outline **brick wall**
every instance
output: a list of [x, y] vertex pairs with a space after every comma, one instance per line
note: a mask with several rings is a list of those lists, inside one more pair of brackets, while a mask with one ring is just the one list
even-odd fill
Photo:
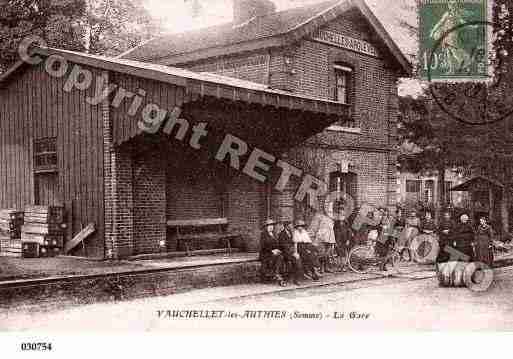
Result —
[[[104, 217], [105, 229], [105, 257], [110, 258], [121, 258], [130, 255], [133, 249], [133, 198], [132, 175], [132, 165], [131, 152], [129, 146], [121, 147], [115, 147], [113, 143], [112, 125], [110, 116], [108, 99], [102, 102], [103, 130], [104, 162], [104, 203], [105, 213]], [[101, 75], [107, 80], [108, 74], [105, 72]]]
[[198, 166], [196, 175], [185, 175], [184, 170], [172, 163], [168, 163], [167, 191], [167, 218], [171, 220], [207, 218], [216, 218], [224, 216], [223, 202], [223, 193], [218, 182], [222, 176], [221, 174], [211, 173], [211, 171]]
[[134, 157], [133, 165], [134, 193], [134, 254], [153, 253], [159, 251], [160, 245], [160, 241], [166, 239], [166, 168], [164, 158], [156, 147], [145, 151], [140, 155]]
[[[288, 152], [288, 162], [298, 167], [304, 169], [309, 173], [313, 173], [328, 184], [329, 182], [329, 173], [337, 170], [337, 164], [347, 160], [350, 164], [348, 170], [356, 175], [357, 189], [356, 204], [360, 206], [363, 201], [379, 206], [383, 206], [388, 204], [387, 192], [388, 180], [386, 176], [387, 168], [387, 152], [363, 152], [355, 150], [341, 150], [317, 147], [304, 146]], [[296, 206], [295, 217], [303, 217], [308, 221], [314, 213], [310, 209], [306, 210], [301, 206]]]
[[259, 248], [259, 241], [261, 229], [261, 225], [265, 219], [266, 215], [266, 211], [265, 190], [264, 186], [246, 175], [242, 174], [233, 178], [228, 185], [228, 216], [230, 223], [230, 228], [243, 232], [245, 249], [249, 251], [257, 251]]
[[[285, 89], [294, 93], [333, 100], [335, 87], [334, 63], [342, 63], [353, 67], [350, 100], [353, 106], [353, 123], [349, 126], [360, 128], [360, 133], [326, 130], [311, 138], [303, 145], [289, 152], [290, 161], [307, 172], [327, 181], [330, 170], [343, 160], [351, 162], [350, 170], [357, 175], [358, 203], [365, 201], [381, 206], [394, 204], [397, 198], [396, 191], [397, 186], [396, 167], [397, 153], [395, 149], [397, 138], [397, 76], [391, 65], [384, 58], [391, 56], [356, 9], [325, 25], [324, 29], [367, 41], [375, 45], [379, 54], [377, 58], [339, 48], [304, 38], [292, 46], [216, 59], [206, 59], [201, 62], [181, 65], [196, 71], [208, 71], [266, 84], [273, 88]], [[230, 190], [230, 214], [237, 225], [249, 228], [248, 245], [255, 248], [259, 234], [258, 222], [266, 216], [265, 189], [237, 182]], [[221, 70], [220, 62], [234, 60], [238, 61], [245, 56], [249, 58], [267, 53], [269, 57], [269, 66], [246, 67], [236, 71]], [[298, 211], [296, 203], [294, 215], [308, 219], [312, 213]], [[273, 198], [272, 214], [276, 216], [283, 215], [274, 202], [281, 200]], [[253, 207], [260, 195], [260, 211]]]
[[109, 151], [106, 151], [105, 192], [105, 197], [106, 257], [111, 258], [122, 258], [133, 254], [133, 238], [134, 234], [133, 211], [134, 207], [133, 194], [132, 158], [130, 148], [126, 146], [124, 147], [111, 147]]
[[242, 55], [229, 56], [213, 59], [204, 60], [182, 66], [197, 72], [207, 72], [214, 73], [229, 77], [237, 78], [258, 83], [268, 84], [269, 78], [269, 70], [270, 57], [269, 52], [265, 50]]

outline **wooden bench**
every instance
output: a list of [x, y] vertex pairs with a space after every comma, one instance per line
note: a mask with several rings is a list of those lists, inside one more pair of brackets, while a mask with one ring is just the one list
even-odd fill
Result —
[[[241, 236], [240, 233], [228, 231], [229, 222], [227, 218], [210, 218], [205, 219], [183, 220], [171, 220], [167, 221], [167, 226], [174, 231], [173, 236], [177, 241], [179, 246], [181, 242], [184, 244], [188, 257], [191, 255], [190, 244], [191, 241], [214, 240], [219, 240], [224, 242], [229, 253], [232, 253], [232, 240]], [[210, 226], [212, 230], [208, 230]]]

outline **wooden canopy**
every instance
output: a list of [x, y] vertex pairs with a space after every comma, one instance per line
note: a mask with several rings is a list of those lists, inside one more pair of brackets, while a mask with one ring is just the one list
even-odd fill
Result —
[[476, 176], [469, 180], [450, 189], [450, 191], [480, 191], [478, 190], [484, 191], [490, 189], [500, 189], [504, 187], [504, 185], [497, 181], [492, 179], [485, 176]]

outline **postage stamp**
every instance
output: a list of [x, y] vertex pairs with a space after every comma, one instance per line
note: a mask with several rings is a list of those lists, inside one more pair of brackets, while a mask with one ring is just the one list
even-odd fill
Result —
[[419, 0], [418, 4], [419, 18], [419, 50], [420, 74], [423, 79], [434, 81], [467, 80], [483, 80], [488, 78], [488, 26], [482, 26], [487, 22], [488, 0]]

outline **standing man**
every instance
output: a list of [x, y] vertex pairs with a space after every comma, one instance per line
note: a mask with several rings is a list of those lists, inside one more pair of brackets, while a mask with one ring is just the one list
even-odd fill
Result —
[[450, 253], [446, 250], [446, 246], [449, 246], [451, 243], [453, 237], [454, 239], [456, 225], [455, 224], [451, 217], [451, 213], [448, 211], [443, 212], [443, 217], [439, 225], [438, 230], [439, 237], [440, 251], [436, 261], [436, 263], [443, 263], [449, 261], [450, 257]]
[[475, 240], [475, 233], [467, 214], [460, 215], [460, 222], [458, 226], [457, 225], [456, 235], [453, 239], [452, 247], [458, 251], [459, 253], [463, 255], [462, 258], [457, 258], [461, 261], [471, 261], [475, 258], [473, 245]]
[[318, 249], [320, 254], [320, 273], [333, 273], [329, 266], [330, 262], [333, 262], [334, 251], [335, 243], [336, 245], [334, 230], [334, 222], [331, 211], [327, 211], [325, 208], [325, 211], [316, 213], [311, 223], [309, 232], [313, 234], [312, 242]]
[[334, 224], [334, 231], [336, 243], [337, 243], [336, 248], [337, 256], [339, 257], [340, 271], [345, 271], [347, 264], [347, 255], [354, 245], [353, 238], [353, 234], [349, 223], [346, 219], [343, 210], [339, 215]]
[[279, 233], [278, 239], [280, 247], [285, 263], [287, 279], [288, 280], [292, 279], [292, 282], [296, 285], [300, 285], [300, 278], [302, 278], [302, 272], [300, 255], [295, 250], [295, 244], [293, 238], [293, 231], [292, 220], [288, 219], [282, 220], [283, 226], [283, 230]]
[[274, 225], [277, 223], [271, 219], [265, 221], [263, 231], [261, 235], [261, 241], [260, 260], [262, 264], [261, 271], [262, 278], [265, 280], [269, 280], [277, 282], [281, 286], [285, 286], [286, 284], [281, 274], [284, 264], [284, 260], [278, 239], [274, 236]]

